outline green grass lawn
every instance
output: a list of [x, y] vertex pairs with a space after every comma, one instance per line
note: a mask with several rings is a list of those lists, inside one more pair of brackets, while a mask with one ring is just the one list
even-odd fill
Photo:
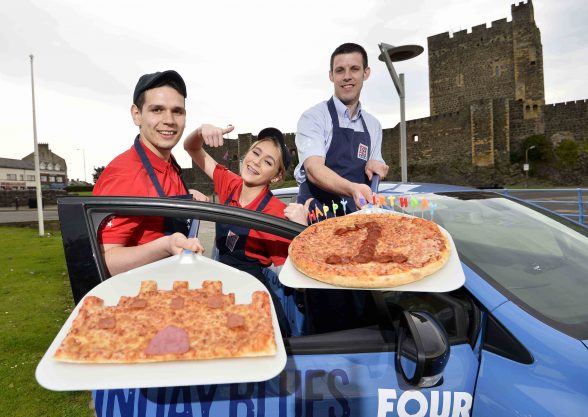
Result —
[[52, 230], [48, 237], [39, 237], [37, 230], [32, 228], [0, 227], [0, 244], [2, 248], [0, 255], [0, 358], [0, 416], [23, 417], [50, 416], [70, 416], [74, 417], [95, 416], [90, 406], [91, 396], [89, 392], [54, 392], [44, 389], [36, 382], [35, 371], [38, 363], [72, 310], [73, 304], [65, 262], [60, 233]]

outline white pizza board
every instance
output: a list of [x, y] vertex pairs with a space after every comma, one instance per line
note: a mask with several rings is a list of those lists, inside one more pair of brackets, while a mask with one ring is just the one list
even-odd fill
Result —
[[[63, 391], [106, 389], [143, 388], [170, 386], [180, 386], [264, 381], [273, 378], [284, 369], [287, 358], [275, 310], [272, 302], [272, 317], [277, 348], [276, 356], [204, 360], [196, 361], [178, 361], [132, 364], [84, 364], [60, 362], [53, 359], [53, 355], [66, 335], [81, 306], [82, 300], [71, 313], [38, 365], [36, 371], [36, 379], [40, 385], [50, 390]], [[203, 280], [220, 280], [223, 284], [223, 294], [234, 293], [236, 304], [249, 304], [254, 291], [267, 291], [263, 284], [249, 274], [243, 272], [200, 255], [190, 254], [180, 254], [115, 276], [103, 282], [91, 290], [87, 295], [93, 295], [105, 299], [105, 305], [116, 305], [121, 295], [136, 296], [139, 292], [141, 280], [156, 280], [159, 289], [171, 291], [173, 281], [188, 281], [190, 289], [201, 288]]]
[[[418, 281], [398, 286], [386, 288], [361, 288], [337, 286], [314, 279], [300, 272], [293, 264], [288, 257], [279, 274], [279, 280], [283, 285], [294, 288], [323, 289], [377, 290], [388, 291], [434, 292], [448, 292], [456, 289], [462, 286], [465, 281], [465, 275], [462, 268], [453, 239], [449, 233], [443, 228], [439, 226], [441, 230], [449, 240], [451, 249], [450, 256], [447, 262], [441, 269], [430, 275]], [[392, 212], [379, 209], [373, 213], [392, 213]], [[394, 213], [392, 214], [405, 215], [401, 213]]]

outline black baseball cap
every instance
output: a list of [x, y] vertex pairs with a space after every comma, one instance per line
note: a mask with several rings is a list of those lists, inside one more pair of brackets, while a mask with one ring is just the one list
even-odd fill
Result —
[[287, 170], [291, 162], [291, 158], [288, 150], [285, 144], [285, 140], [283, 135], [281, 131], [276, 128], [270, 127], [261, 130], [257, 136], [258, 140], [266, 138], [272, 138], [280, 147], [282, 151], [282, 157], [285, 168]]
[[178, 92], [186, 98], [187, 94], [185, 82], [178, 72], [171, 70], [161, 72], [157, 72], [141, 76], [136, 85], [133, 96], [133, 103], [137, 104], [138, 97], [144, 92], [150, 89], [165, 85], [167, 81], [173, 82]]

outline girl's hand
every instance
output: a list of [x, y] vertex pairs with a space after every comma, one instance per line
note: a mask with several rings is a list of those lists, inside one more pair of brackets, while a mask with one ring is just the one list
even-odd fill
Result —
[[313, 199], [314, 198], [309, 198], [304, 205], [297, 203], [291, 203], [284, 209], [284, 213], [285, 217], [289, 220], [306, 226], [308, 223], [308, 212], [309, 206]]
[[219, 147], [223, 145], [224, 140], [223, 135], [232, 132], [235, 128], [229, 124], [226, 128], [222, 128], [209, 124], [202, 124], [197, 130], [200, 135], [204, 141], [205, 144], [211, 147]]

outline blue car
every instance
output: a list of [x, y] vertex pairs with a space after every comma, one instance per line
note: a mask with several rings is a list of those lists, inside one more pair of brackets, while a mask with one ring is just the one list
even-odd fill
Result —
[[[498, 193], [458, 187], [424, 184], [382, 184], [378, 194], [428, 200], [428, 211], [415, 204], [386, 208], [431, 219], [448, 230], [455, 242], [466, 278], [462, 288], [446, 293], [382, 291], [347, 291], [362, 297], [363, 303], [343, 303], [332, 312], [345, 318], [342, 325], [310, 314], [303, 335], [283, 337], [288, 357], [285, 369], [273, 379], [260, 382], [222, 385], [116, 389], [92, 393], [98, 417], [247, 416], [409, 417], [576, 416], [588, 416], [588, 228], [550, 211]], [[67, 264], [75, 301], [79, 301], [91, 288], [108, 278], [96, 239], [97, 226], [106, 218], [115, 213], [173, 216], [245, 225], [292, 239], [304, 228], [288, 221], [250, 211], [208, 203], [146, 198], [75, 197], [59, 200], [59, 212]], [[295, 188], [274, 192], [286, 201], [296, 193]], [[299, 304], [301, 316], [310, 308], [305, 299]]]

